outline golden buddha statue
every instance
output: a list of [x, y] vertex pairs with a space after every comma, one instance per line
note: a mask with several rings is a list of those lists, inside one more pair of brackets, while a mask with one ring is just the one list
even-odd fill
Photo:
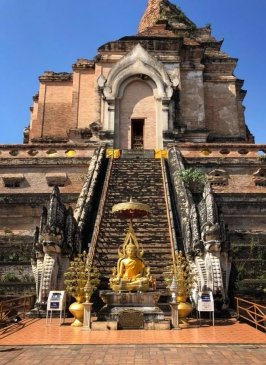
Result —
[[131, 224], [129, 230], [126, 237], [122, 248], [119, 248], [118, 253], [120, 258], [117, 263], [117, 267], [113, 269], [112, 275], [109, 281], [111, 289], [115, 291], [147, 291], [149, 288], [151, 280], [150, 269], [146, 266], [144, 261], [142, 258], [143, 254], [143, 250], [140, 249], [138, 242], [136, 238]]

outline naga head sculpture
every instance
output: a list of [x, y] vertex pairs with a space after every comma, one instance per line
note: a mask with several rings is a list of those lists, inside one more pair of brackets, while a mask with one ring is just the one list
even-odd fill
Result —
[[220, 226], [218, 223], [214, 223], [206, 222], [202, 227], [202, 232], [201, 237], [206, 251], [209, 252], [220, 252], [221, 248], [221, 235]]
[[55, 230], [46, 229], [41, 233], [40, 238], [40, 243], [42, 244], [44, 253], [60, 253], [61, 251], [62, 244], [63, 240], [63, 236], [59, 229]]

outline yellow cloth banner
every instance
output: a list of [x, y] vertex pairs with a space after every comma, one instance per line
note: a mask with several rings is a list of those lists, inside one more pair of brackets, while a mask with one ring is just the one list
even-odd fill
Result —
[[120, 158], [120, 150], [118, 149], [112, 149], [110, 148], [106, 150], [106, 158], [116, 158], [114, 159]]
[[168, 151], [165, 149], [161, 150], [157, 149], [155, 149], [155, 159], [165, 158], [166, 160], [168, 157]]

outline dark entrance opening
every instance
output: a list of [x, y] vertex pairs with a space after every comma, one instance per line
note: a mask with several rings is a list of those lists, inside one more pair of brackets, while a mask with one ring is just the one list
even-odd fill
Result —
[[143, 136], [144, 128], [144, 119], [132, 119], [131, 122], [131, 148], [137, 150], [143, 150], [144, 146]]

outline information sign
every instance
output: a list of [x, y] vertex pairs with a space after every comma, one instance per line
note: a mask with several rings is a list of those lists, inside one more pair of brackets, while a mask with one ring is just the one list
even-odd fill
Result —
[[200, 292], [198, 293], [197, 310], [199, 313], [199, 320], [200, 318], [200, 312], [208, 312], [212, 313], [213, 323], [214, 326], [214, 304], [213, 295], [211, 291], [206, 291], [204, 292]]
[[48, 315], [50, 311], [50, 323], [51, 321], [52, 314], [55, 310], [56, 311], [60, 312], [60, 322], [61, 324], [62, 314], [63, 312], [65, 318], [66, 299], [66, 295], [65, 291], [50, 291], [49, 294], [47, 302], [47, 309], [46, 322], [47, 324]]
[[198, 298], [198, 311], [205, 311], [209, 312], [214, 311], [214, 304], [212, 292], [200, 292]]

